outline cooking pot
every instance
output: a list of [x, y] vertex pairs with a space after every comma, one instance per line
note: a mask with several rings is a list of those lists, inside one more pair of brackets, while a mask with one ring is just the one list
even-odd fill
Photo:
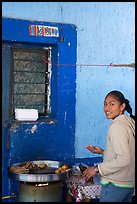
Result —
[[[55, 173], [55, 169], [56, 169], [64, 165], [64, 163], [59, 161], [47, 160], [40, 160], [36, 161], [28, 161], [38, 165], [36, 166], [40, 166], [40, 164], [46, 164], [46, 168], [40, 169], [40, 168], [29, 170], [29, 172], [27, 173], [18, 173], [10, 171], [10, 167], [8, 171], [8, 176], [13, 179], [20, 181], [27, 182], [33, 182], [37, 183], [46, 182], [51, 182], [58, 181], [62, 180], [62, 181], [67, 179], [71, 174], [72, 173], [72, 169], [70, 168], [65, 171], [61, 173]], [[20, 167], [27, 162], [23, 162], [21, 163], [17, 163], [12, 166], [14, 167]]]

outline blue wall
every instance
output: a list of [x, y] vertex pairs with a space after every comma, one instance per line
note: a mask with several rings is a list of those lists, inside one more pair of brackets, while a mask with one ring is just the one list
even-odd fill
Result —
[[[75, 104], [73, 108], [75, 113], [72, 113], [75, 118], [72, 123], [74, 122], [74, 130], [73, 131], [70, 146], [70, 153], [65, 154], [66, 158], [73, 158], [71, 162], [77, 162], [82, 161], [94, 163], [96, 161], [102, 160], [86, 150], [84, 146], [89, 143], [90, 144], [99, 145], [104, 149], [107, 130], [110, 121], [106, 119], [103, 110], [103, 103], [105, 95], [111, 90], [116, 89], [122, 91], [130, 102], [133, 109], [133, 113], [135, 113], [135, 69], [133, 68], [124, 66], [112, 67], [109, 63], [118, 64], [127, 64], [135, 62], [135, 2], [2, 2], [2, 16], [7, 17], [21, 19], [26, 19], [32, 21], [55, 22], [59, 25], [72, 24], [76, 26], [77, 37], [76, 54], [74, 57], [77, 63], [76, 70], [73, 72], [73, 67], [69, 66], [67, 70], [67, 76], [72, 72], [74, 74], [73, 79], [75, 82], [76, 87], [62, 86], [62, 79], [61, 75], [66, 73], [62, 66], [58, 83], [60, 87], [70, 90], [75, 89]], [[54, 109], [55, 116], [58, 111], [62, 113], [60, 118], [61, 124], [64, 123], [63, 116], [68, 105], [65, 105], [64, 112], [59, 108], [60, 101], [62, 103], [63, 91], [60, 98], [58, 97], [57, 108], [55, 105]], [[69, 105], [71, 104], [70, 96], [66, 98]], [[62, 60], [70, 63], [69, 59], [59, 58]], [[61, 140], [66, 144], [69, 140]], [[57, 130], [55, 124], [53, 132]], [[65, 126], [68, 130], [67, 124], [69, 120], [65, 124]], [[50, 132], [51, 125], [47, 132]], [[12, 139], [15, 134], [11, 134]], [[65, 153], [65, 148], [61, 150]], [[14, 162], [14, 157], [10, 154], [12, 158]], [[14, 152], [18, 153], [17, 148]], [[72, 34], [69, 39], [73, 38]], [[67, 33], [68, 29], [64, 29]], [[61, 50], [64, 51], [65, 47]]]
[[[3, 160], [3, 195], [10, 194], [15, 190], [16, 192], [16, 187], [13, 183], [7, 176], [7, 170], [9, 166], [19, 162], [37, 160], [56, 160], [72, 163], [74, 158], [75, 123], [75, 107], [76, 67], [76, 51], [77, 35], [75, 26], [66, 24], [64, 26], [65, 31], [63, 35], [66, 41], [62, 41], [62, 25], [60, 24], [48, 23], [7, 18], [3, 18], [2, 24], [3, 36], [3, 73], [2, 77], [3, 97], [3, 101], [2, 105], [3, 109]], [[11, 61], [11, 55], [10, 50], [13, 46], [26, 47], [41, 47], [52, 46], [52, 51], [51, 62], [52, 62], [51, 97], [51, 118], [41, 117], [35, 122], [20, 122], [15, 120], [14, 116], [10, 116], [10, 106], [11, 102], [10, 99]], [[59, 31], [59, 37], [29, 36], [29, 24], [58, 27]], [[70, 66], [62, 66], [62, 64], [67, 64], [69, 63], [74, 65], [70, 75]], [[34, 133], [31, 131], [35, 124], [37, 128]]]
[[120, 89], [130, 101], [131, 105], [133, 108], [133, 113], [135, 113], [135, 69], [124, 67], [94, 66], [84, 66], [87, 65], [109, 65], [110, 63], [117, 64], [126, 64], [135, 62], [135, 2], [30, 2], [2, 2], [2, 17], [9, 17], [50, 22], [70, 23], [76, 25], [77, 29], [77, 54], [76, 85], [76, 125], [75, 140], [76, 138], [75, 147], [75, 156], [78, 158], [83, 158], [93, 156], [86, 150], [82, 147], [87, 143], [98, 144], [105, 148], [105, 141], [108, 123], [111, 122], [106, 120], [103, 111], [103, 102], [106, 94], [113, 89]]

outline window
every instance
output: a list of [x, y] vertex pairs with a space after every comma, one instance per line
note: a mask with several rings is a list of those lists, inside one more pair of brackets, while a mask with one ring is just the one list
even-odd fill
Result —
[[14, 112], [15, 108], [31, 108], [38, 109], [39, 114], [42, 115], [48, 115], [50, 112], [50, 89], [51, 69], [50, 64], [45, 62], [45, 60], [50, 60], [51, 53], [51, 49], [49, 48], [42, 50], [18, 48], [12, 48], [11, 52], [12, 54], [12, 81], [11, 79], [12, 85], [11, 93], [12, 103], [12, 115]]

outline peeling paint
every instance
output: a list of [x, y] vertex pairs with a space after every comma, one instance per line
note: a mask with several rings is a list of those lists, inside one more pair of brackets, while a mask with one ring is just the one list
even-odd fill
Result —
[[[49, 159], [60, 160], [60, 161], [73, 158], [74, 154], [74, 148], [75, 124], [75, 104], [76, 72], [76, 66], [74, 66], [70, 73], [70, 67], [66, 66], [60, 66], [60, 64], [66, 64], [68, 63], [76, 65], [76, 29], [72, 29], [71, 25], [64, 25], [66, 38], [64, 43], [58, 43], [58, 38], [46, 38], [41, 36], [36, 38], [26, 34], [28, 30], [29, 21], [19, 20], [12, 19], [12, 23], [14, 26], [14, 28], [10, 34], [7, 31], [8, 25], [11, 25], [11, 20], [3, 18], [3, 37], [4, 42], [8, 41], [17, 40], [17, 42], [22, 42], [22, 45], [25, 41], [25, 47], [28, 42], [33, 46], [38, 44], [45, 47], [45, 44], [52, 45], [52, 49], [51, 64], [52, 72], [51, 85], [52, 91], [50, 96], [51, 100], [51, 112], [48, 118], [44, 116], [40, 117], [37, 121], [15, 121], [13, 118], [10, 122], [11, 126], [9, 129], [9, 139], [10, 143], [8, 151], [8, 158], [7, 158], [3, 160], [13, 164], [23, 161]], [[6, 91], [10, 89], [10, 82], [7, 86], [7, 80], [5, 80], [7, 73], [10, 79], [10, 57], [8, 61], [6, 53], [4, 57], [4, 61], [6, 64], [7, 71], [5, 73], [3, 82]], [[8, 179], [7, 175], [3, 179], [4, 191], [7, 191], [7, 186]], [[10, 100], [9, 99], [9, 93], [4, 90], [6, 101]], [[8, 110], [8, 103], [5, 103], [4, 110]], [[13, 188], [10, 184], [8, 188], [10, 192], [13, 191]], [[64, 117], [67, 118], [66, 124], [64, 126]], [[4, 173], [7, 168], [5, 164], [3, 168]], [[70, 47], [68, 47], [68, 43], [72, 43]], [[59, 23], [59, 30], [62, 31]], [[69, 125], [74, 129], [70, 130]], [[3, 68], [5, 72], [5, 66], [3, 64]], [[7, 121], [6, 115], [4, 120]], [[7, 137], [6, 132], [4, 137]], [[49, 22], [48, 25], [52, 25]], [[20, 31], [21, 35], [18, 35]], [[64, 55], [65, 52], [68, 55]], [[8, 55], [11, 56], [9, 52]]]
[[35, 125], [31, 128], [31, 132], [34, 133], [37, 129], [37, 125]]
[[17, 123], [13, 123], [13, 126], [11, 126], [11, 131], [12, 129], [15, 134], [17, 132], [17, 128], [19, 128], [19, 125]]
[[54, 121], [51, 120], [49, 123], [50, 124], [54, 124]]

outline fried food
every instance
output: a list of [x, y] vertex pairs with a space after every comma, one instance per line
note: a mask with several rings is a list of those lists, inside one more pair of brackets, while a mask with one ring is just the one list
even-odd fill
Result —
[[56, 175], [57, 174], [61, 173], [61, 170], [59, 168], [55, 170]]
[[15, 173], [29, 173], [29, 169], [25, 168], [24, 166], [22, 167], [17, 166], [14, 166], [10, 167], [10, 172]]
[[67, 165], [63, 165], [61, 168], [63, 169], [61, 170], [65, 170], [69, 168], [68, 167]]
[[25, 163], [24, 163], [20, 166], [15, 166], [17, 165], [13, 166], [12, 166], [9, 168], [10, 172], [17, 173], [29, 173], [30, 170], [36, 170], [38, 167], [38, 165], [37, 165], [32, 162], [27, 162]]
[[43, 169], [43, 168], [47, 167], [47, 164], [43, 163], [42, 162], [39, 166], [39, 168]]
[[68, 165], [65, 164], [55, 170], [55, 173], [59, 174], [57, 173], [62, 173], [68, 171], [69, 169]]

